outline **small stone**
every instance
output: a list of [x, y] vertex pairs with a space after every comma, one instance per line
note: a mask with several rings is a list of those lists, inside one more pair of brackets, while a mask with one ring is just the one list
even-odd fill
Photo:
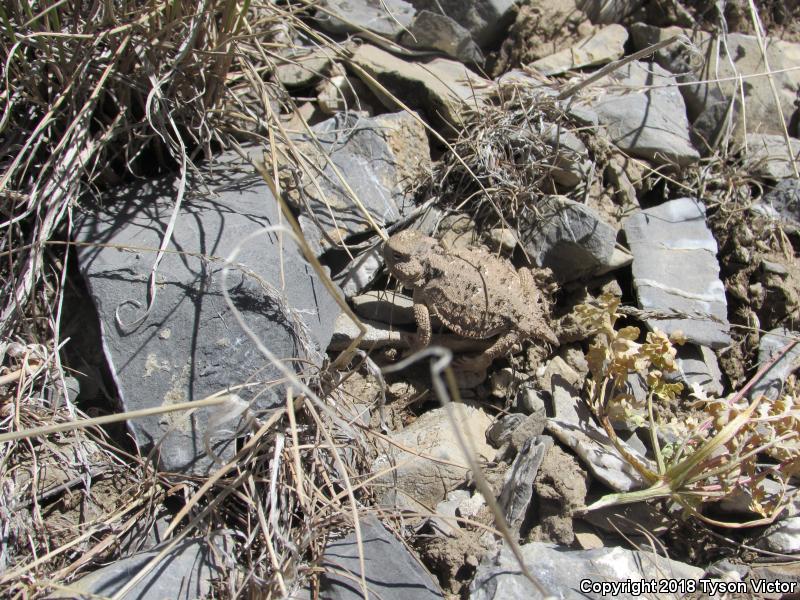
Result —
[[351, 299], [354, 311], [359, 316], [365, 319], [377, 321], [388, 324], [401, 325], [413, 325], [415, 321], [413, 313], [413, 302], [410, 297], [389, 291], [370, 291], [363, 294], [356, 296]]
[[[750, 390], [749, 396], [752, 400], [761, 394], [772, 400], [776, 400], [780, 395], [787, 377], [800, 365], [800, 344], [796, 344], [779, 359], [773, 365]], [[798, 334], [786, 328], [776, 328], [762, 336], [759, 345], [758, 361], [760, 367], [770, 361], [782, 351], [787, 345], [800, 338]]]
[[493, 228], [490, 232], [490, 238], [496, 246], [508, 251], [513, 251], [517, 245], [517, 241], [513, 233], [508, 228]]
[[403, 0], [323, 0], [321, 6], [327, 10], [318, 10], [316, 14], [316, 20], [320, 27], [326, 31], [337, 34], [350, 33], [357, 33], [363, 29], [393, 39], [402, 33], [410, 24], [416, 12], [413, 5]]
[[[389, 473], [379, 478], [384, 499], [388, 490], [395, 486], [424, 505], [433, 506], [445, 498], [447, 492], [464, 483], [470, 466], [452, 428], [458, 428], [461, 434], [470, 439], [478, 459], [488, 460], [494, 457], [495, 450], [485, 442], [485, 432], [491, 424], [491, 419], [483, 410], [454, 402], [450, 405], [456, 420], [452, 424], [446, 408], [439, 408], [426, 412], [405, 429], [391, 434], [390, 438], [395, 444], [387, 445], [374, 462], [371, 469], [372, 473], [385, 472]], [[433, 462], [427, 456], [431, 456], [443, 462]], [[399, 448], [414, 449], [408, 453]]]
[[456, 513], [459, 517], [466, 518], [471, 518], [476, 516], [486, 504], [486, 502], [482, 494], [478, 492], [461, 501], [458, 506]]
[[780, 521], [770, 526], [764, 533], [758, 541], [756, 545], [761, 548], [780, 554], [794, 554], [800, 552], [800, 517], [792, 517]]
[[498, 500], [510, 527], [516, 532], [523, 523], [533, 496], [533, 484], [544, 457], [553, 444], [553, 439], [548, 436], [540, 436], [530, 439], [524, 444], [506, 473], [501, 493]]
[[535, 69], [544, 75], [551, 76], [563, 73], [570, 70], [604, 65], [623, 56], [625, 43], [629, 37], [626, 28], [617, 24], [601, 28], [591, 36], [580, 41], [571, 47], [530, 63], [529, 67]]
[[789, 178], [796, 175], [791, 163], [792, 159], [800, 155], [800, 141], [791, 137], [788, 149], [785, 138], [781, 135], [756, 133], [748, 133], [746, 137], [747, 146], [746, 163], [749, 171], [763, 177], [778, 180]]
[[486, 440], [498, 449], [510, 441], [513, 432], [525, 419], [525, 415], [520, 413], [512, 413], [503, 416], [494, 422], [486, 431]]
[[589, 207], [562, 196], [549, 196], [539, 201], [534, 210], [522, 214], [519, 232], [521, 242], [536, 266], [551, 268], [557, 281], [570, 281], [593, 274], [610, 266], [616, 243], [616, 230], [605, 222]]
[[333, 52], [319, 48], [302, 48], [287, 54], [281, 55], [276, 58], [277, 66], [275, 72], [275, 76], [279, 82], [288, 88], [296, 88], [308, 86], [325, 76], [332, 62]]
[[406, 32], [401, 35], [401, 43], [409, 47], [415, 48], [439, 50], [450, 57], [465, 63], [483, 64], [484, 58], [479, 46], [473, 40], [469, 31], [448, 16], [427, 10], [423, 10], [418, 13]]

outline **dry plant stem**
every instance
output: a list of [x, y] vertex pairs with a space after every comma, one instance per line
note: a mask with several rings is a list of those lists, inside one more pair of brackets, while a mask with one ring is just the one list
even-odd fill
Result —
[[122, 421], [178, 411], [193, 411], [200, 408], [224, 404], [229, 398], [227, 392], [219, 392], [202, 400], [180, 403], [169, 406], [164, 406], [121, 413], [88, 419], [84, 419], [52, 425], [0, 434], [0, 443], [16, 440], [43, 437], [55, 433], [98, 426]]
[[[285, 201], [281, 193], [276, 180], [273, 180], [268, 171], [265, 164], [254, 163], [254, 166], [267, 184], [280, 206], [282, 214], [292, 229], [287, 231], [284, 227], [277, 228], [271, 227], [267, 228], [260, 233], [279, 230], [292, 234], [292, 238], [299, 247], [328, 292], [342, 310], [359, 329], [359, 333], [356, 337], [332, 364], [330, 368], [340, 368], [345, 366], [356, 353], [358, 346], [368, 331], [339, 293], [336, 287], [320, 264], [307, 242], [297, 221]], [[228, 261], [233, 261], [239, 252], [238, 247]]]
[[[462, 407], [456, 379], [450, 366], [452, 359], [452, 352], [448, 349], [432, 345], [393, 365], [383, 369], [384, 374], [400, 371], [418, 360], [430, 357], [437, 359], [430, 362], [430, 372], [435, 392], [449, 419], [451, 428], [463, 453], [469, 464], [474, 482], [493, 514], [496, 526], [517, 561], [522, 573], [546, 600], [554, 600], [555, 598], [530, 571], [525, 563], [521, 550], [514, 535], [511, 531], [476, 458], [476, 453], [471, 441], [466, 438], [460, 428], [456, 426], [455, 407]], [[442, 378], [443, 372], [447, 383], [447, 388]]]
[[677, 40], [680, 36], [673, 36], [607, 65], [583, 80], [560, 93], [557, 97], [558, 100], [564, 100], [570, 98], [582, 89], [601, 79], [611, 73], [631, 62], [648, 56], [670, 45]]
[[358, 513], [358, 507], [346, 468], [336, 447], [327, 429], [322, 422], [313, 405], [307, 397], [305, 403], [308, 410], [317, 424], [318, 431], [321, 431], [328, 445], [343, 481], [343, 486], [347, 493], [351, 510], [355, 535], [359, 553], [360, 583], [361, 589], [365, 600], [369, 600], [369, 594], [366, 581], [366, 567], [364, 557], [363, 540]]

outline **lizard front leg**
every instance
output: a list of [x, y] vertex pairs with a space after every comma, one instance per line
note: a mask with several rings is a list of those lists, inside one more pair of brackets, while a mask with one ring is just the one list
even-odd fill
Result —
[[432, 333], [432, 328], [429, 309], [424, 302], [422, 292], [418, 289], [414, 289], [412, 298], [413, 300], [413, 311], [418, 330], [417, 333], [416, 347], [412, 350], [420, 350], [425, 348], [430, 344]]
[[488, 348], [480, 355], [468, 357], [461, 357], [455, 361], [454, 366], [460, 369], [478, 372], [483, 371], [488, 368], [495, 359], [506, 354], [519, 339], [519, 333], [512, 330], [502, 335]]

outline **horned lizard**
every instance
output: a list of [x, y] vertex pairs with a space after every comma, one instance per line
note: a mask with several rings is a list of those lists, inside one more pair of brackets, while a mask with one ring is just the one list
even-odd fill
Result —
[[463, 337], [483, 339], [499, 336], [483, 354], [461, 361], [460, 367], [476, 370], [485, 369], [494, 359], [503, 355], [517, 342], [534, 337], [558, 345], [558, 340], [546, 321], [549, 306], [546, 298], [536, 286], [534, 271], [526, 268], [514, 269], [511, 263], [481, 248], [447, 249], [435, 239], [414, 230], [404, 230], [392, 236], [384, 245], [383, 254], [391, 274], [406, 287], [413, 290], [414, 313], [418, 328], [418, 345], [425, 348], [431, 341], [431, 315], [436, 315], [450, 330]]

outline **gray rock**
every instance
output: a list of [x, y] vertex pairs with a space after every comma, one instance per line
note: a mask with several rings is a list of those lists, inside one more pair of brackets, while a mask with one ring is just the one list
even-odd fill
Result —
[[593, 23], [602, 24], [617, 23], [630, 16], [640, 8], [644, 4], [644, 0], [577, 0], [576, 4], [589, 18]]
[[339, 285], [346, 297], [350, 298], [357, 294], [373, 282], [384, 263], [382, 253], [380, 247], [375, 247], [364, 251], [354, 256], [353, 260], [348, 263], [341, 271], [332, 277], [333, 281]]
[[355, 33], [364, 30], [394, 39], [406, 28], [410, 25], [416, 12], [413, 6], [404, 0], [323, 0], [315, 16], [321, 28], [328, 32], [340, 34]]
[[477, 44], [482, 48], [493, 45], [503, 35], [513, 19], [513, 7], [516, 0], [409, 0], [419, 10], [427, 10], [446, 15], [468, 30]]
[[579, 514], [579, 518], [608, 534], [641, 535], [643, 529], [656, 536], [662, 535], [667, 532], [672, 523], [669, 516], [662, 514], [656, 506], [643, 502], [613, 506], [611, 506], [589, 511]]
[[[608, 87], [607, 92], [590, 103], [590, 108], [597, 113], [600, 125], [604, 126], [610, 139], [619, 148], [632, 156], [645, 159], [660, 165], [672, 165], [685, 166], [699, 160], [699, 154], [690, 141], [689, 127], [684, 100], [675, 85], [675, 77], [658, 65], [634, 61], [613, 72], [613, 76], [606, 77], [595, 84], [594, 89]], [[621, 85], [628, 89], [624, 94], [614, 90]]]
[[[608, 596], [581, 586], [606, 583], [612, 584], [629, 581], [652, 580], [659, 581], [666, 578], [688, 579], [697, 580], [703, 573], [702, 569], [646, 552], [626, 550], [622, 548], [603, 548], [592, 550], [567, 550], [554, 544], [535, 542], [524, 545], [521, 549], [525, 565], [551, 596], [567, 600], [601, 599]], [[487, 557], [481, 564], [470, 587], [470, 600], [539, 600], [545, 597], [523, 574], [512, 552], [504, 546], [495, 555]], [[620, 590], [613, 594], [615, 598], [630, 599], [640, 599], [642, 594], [625, 593]], [[675, 598], [674, 594], [646, 594], [649, 598]]]
[[457, 519], [457, 510], [462, 503], [471, 497], [470, 492], [466, 490], [453, 490], [447, 494], [446, 499], [436, 505], [435, 516], [431, 517], [430, 521], [435, 529], [446, 535], [455, 537], [459, 534], [460, 528]]
[[762, 199], [762, 203], [772, 208], [777, 214], [783, 222], [783, 229], [793, 232], [800, 230], [800, 180], [792, 177], [779, 181], [773, 189], [766, 193]]
[[705, 221], [705, 209], [702, 203], [692, 198], [680, 198], [649, 209], [639, 211], [624, 221], [623, 226], [630, 249], [634, 257], [633, 266], [634, 283], [640, 307], [646, 310], [682, 312], [696, 318], [645, 319], [649, 328], [657, 328], [669, 334], [681, 329], [689, 341], [716, 349], [724, 347], [730, 343], [725, 287], [719, 278], [719, 265], [716, 257], [717, 244]]
[[[587, 420], [579, 424], [575, 424], [557, 419], [549, 419], [545, 429], [563, 444], [571, 449], [587, 466], [593, 475], [612, 489], [623, 492], [643, 488], [647, 483], [636, 469], [621, 456], [614, 445], [603, 430]], [[629, 453], [651, 469], [656, 468], [650, 462], [621, 440], [620, 443]]]
[[[444, 407], [426, 412], [405, 429], [391, 434], [390, 438], [396, 445], [387, 446], [374, 461], [371, 469], [372, 473], [387, 472], [378, 481], [387, 488], [396, 487], [424, 505], [432, 507], [445, 498], [446, 493], [464, 483], [469, 465], [454, 432], [454, 427], [470, 440], [479, 460], [491, 460], [496, 451], [485, 442], [485, 432], [491, 424], [491, 419], [483, 410], [463, 404], [452, 404], [456, 422], [451, 422]], [[412, 450], [408, 452], [399, 448], [408, 448]]]
[[328, 541], [321, 563], [325, 571], [321, 578], [321, 597], [327, 600], [363, 600], [364, 596], [360, 583], [362, 573], [359, 556], [363, 551], [364, 573], [371, 600], [431, 600], [443, 597], [441, 589], [431, 575], [396, 537], [391, 533], [374, 517], [361, 517], [359, 522], [363, 544], [360, 550], [354, 530], [343, 539]]
[[763, 533], [756, 545], [772, 552], [783, 554], [795, 554], [800, 552], [800, 517], [791, 517], [773, 524]]
[[280, 55], [275, 59], [277, 64], [275, 71], [275, 78], [287, 88], [296, 88], [310, 85], [324, 76], [332, 63], [333, 51], [321, 48], [305, 48], [301, 47], [289, 53]]
[[782, 135], [757, 133], [748, 133], [746, 137], [747, 148], [746, 159], [746, 165], [750, 172], [765, 178], [777, 180], [793, 177], [795, 173], [791, 163], [792, 157], [800, 156], [800, 140], [790, 137], [791, 154]]
[[[475, 108], [484, 104], [493, 86], [492, 82], [475, 74], [459, 62], [442, 58], [433, 59], [423, 64], [404, 60], [369, 44], [361, 44], [353, 54], [350, 60], [409, 106], [426, 112], [430, 121], [436, 124], [459, 124], [460, 115], [465, 105]], [[397, 109], [397, 103], [366, 77], [364, 81], [387, 107]]]
[[[210, 597], [213, 591], [212, 585], [214, 578], [223, 575], [220, 566], [215, 561], [216, 552], [212, 552], [203, 539], [188, 539], [178, 543], [141, 581], [139, 581], [125, 597], [136, 600], [161, 600], [168, 598], [191, 600], [198, 598]], [[111, 597], [143, 569], [162, 549], [158, 547], [112, 563], [78, 579], [69, 585], [69, 592], [57, 593], [48, 597], [55, 598], [75, 598], [77, 594], [93, 594], [105, 597]]]
[[616, 242], [616, 230], [601, 220], [591, 208], [562, 196], [550, 196], [541, 200], [534, 209], [524, 213], [519, 228], [520, 240], [531, 258], [537, 266], [551, 268], [557, 281], [571, 281], [594, 273], [607, 267], [611, 263]]
[[[302, 136], [294, 142], [311, 165], [298, 173], [297, 166], [287, 162], [287, 172], [297, 173], [301, 180], [286, 180], [287, 197], [300, 213], [301, 226], [317, 252], [321, 252], [330, 245], [337, 245], [352, 235], [373, 230], [372, 225], [349, 191], [349, 187], [378, 226], [383, 227], [400, 218], [412, 206], [410, 194], [405, 193], [405, 186], [431, 167], [425, 129], [413, 116], [403, 111], [372, 118], [362, 118], [352, 114], [342, 114], [314, 126], [315, 143]], [[337, 171], [347, 183], [342, 183]]]
[[719, 397], [723, 394], [722, 375], [717, 358], [713, 351], [709, 347], [687, 344], [677, 347], [676, 362], [680, 372], [674, 376], [667, 376], [668, 381], [682, 381], [689, 389], [694, 384], [698, 385], [707, 394]]
[[603, 65], [618, 59], [624, 55], [624, 47], [628, 37], [628, 32], [623, 26], [615, 24], [600, 29], [591, 36], [580, 41], [573, 46], [532, 62], [528, 66], [547, 76], [557, 75], [570, 70]]
[[[141, 250], [158, 248], [172, 212], [178, 182], [173, 176], [116, 191], [101, 209], [83, 214], [76, 239], [89, 244], [78, 249], [79, 267], [86, 281], [101, 324], [102, 344], [124, 411], [164, 406], [199, 399], [254, 378], [268, 382], [282, 377], [236, 322], [220, 288], [223, 263], [205, 257], [226, 258], [242, 243], [236, 262], [243, 268], [232, 268], [228, 280], [230, 297], [247, 324], [278, 358], [304, 357], [319, 366], [340, 310], [287, 235], [279, 245], [277, 233], [263, 233], [247, 241], [245, 237], [279, 221], [279, 209], [266, 184], [234, 155], [217, 160], [218, 172], [225, 172], [224, 182], [209, 173], [205, 182], [217, 194], [200, 193], [194, 183], [189, 183], [188, 196], [181, 207], [170, 243], [158, 267], [155, 303], [148, 317], [136, 327], [130, 325], [143, 315], [148, 281], [156, 252]], [[176, 411], [128, 422], [136, 439], [146, 453], [156, 442], [163, 470], [205, 474], [212, 465], [212, 457], [206, 454], [206, 441], [221, 460], [231, 456], [237, 421], [218, 420], [227, 409], [201, 409], [188, 416]], [[282, 385], [257, 390], [243, 389], [236, 393], [256, 411], [284, 402]]]
[[506, 474], [499, 500], [499, 504], [510, 527], [516, 531], [522, 526], [533, 496], [533, 483], [546, 453], [553, 444], [553, 438], [544, 435], [529, 439], [522, 447]]
[[410, 297], [389, 291], [385, 292], [379, 291], [370, 291], [351, 299], [354, 311], [359, 316], [363, 318], [389, 324], [400, 325], [413, 325], [415, 321], [413, 311], [413, 302]]
[[[680, 77], [681, 83], [695, 83], [680, 87], [685, 99], [690, 118], [696, 124], [699, 117], [705, 112], [714, 129], [721, 129], [731, 120], [737, 132], [755, 133], [782, 134], [782, 126], [779, 114], [783, 113], [791, 133], [796, 134], [796, 92], [800, 83], [800, 72], [793, 68], [800, 62], [800, 44], [769, 38], [765, 40], [771, 76], [777, 88], [780, 104], [780, 112], [776, 107], [771, 88], [763, 77], [750, 77], [766, 71], [757, 37], [738, 33], [731, 33], [724, 37], [699, 30], [684, 29], [673, 27], [661, 29], [638, 23], [631, 27], [632, 39], [637, 50], [676, 35], [682, 36], [692, 43], [676, 43], [655, 53], [656, 61], [673, 73], [686, 74]], [[733, 119], [728, 113], [728, 106], [734, 103]], [[744, 94], [744, 107], [739, 105], [740, 94]], [[738, 78], [744, 76], [744, 83]]]
[[415, 48], [439, 50], [450, 57], [465, 63], [483, 64], [484, 58], [482, 52], [471, 36], [470, 32], [448, 16], [425, 10], [418, 13], [406, 32], [402, 34], [401, 41], [404, 45]]
[[515, 408], [526, 414], [539, 413], [546, 415], [546, 403], [540, 392], [531, 384], [520, 386], [515, 402]]
[[498, 448], [510, 441], [513, 432], [525, 419], [526, 415], [519, 413], [510, 413], [493, 422], [486, 432], [486, 438], [489, 443]]
[[[781, 393], [786, 380], [791, 373], [800, 366], [800, 344], [796, 344], [774, 364], [750, 390], [749, 397], [753, 399], [762, 394], [771, 400], [777, 399]], [[758, 358], [760, 367], [770, 361], [784, 349], [791, 342], [798, 339], [798, 334], [786, 328], [776, 328], [760, 337]]]

